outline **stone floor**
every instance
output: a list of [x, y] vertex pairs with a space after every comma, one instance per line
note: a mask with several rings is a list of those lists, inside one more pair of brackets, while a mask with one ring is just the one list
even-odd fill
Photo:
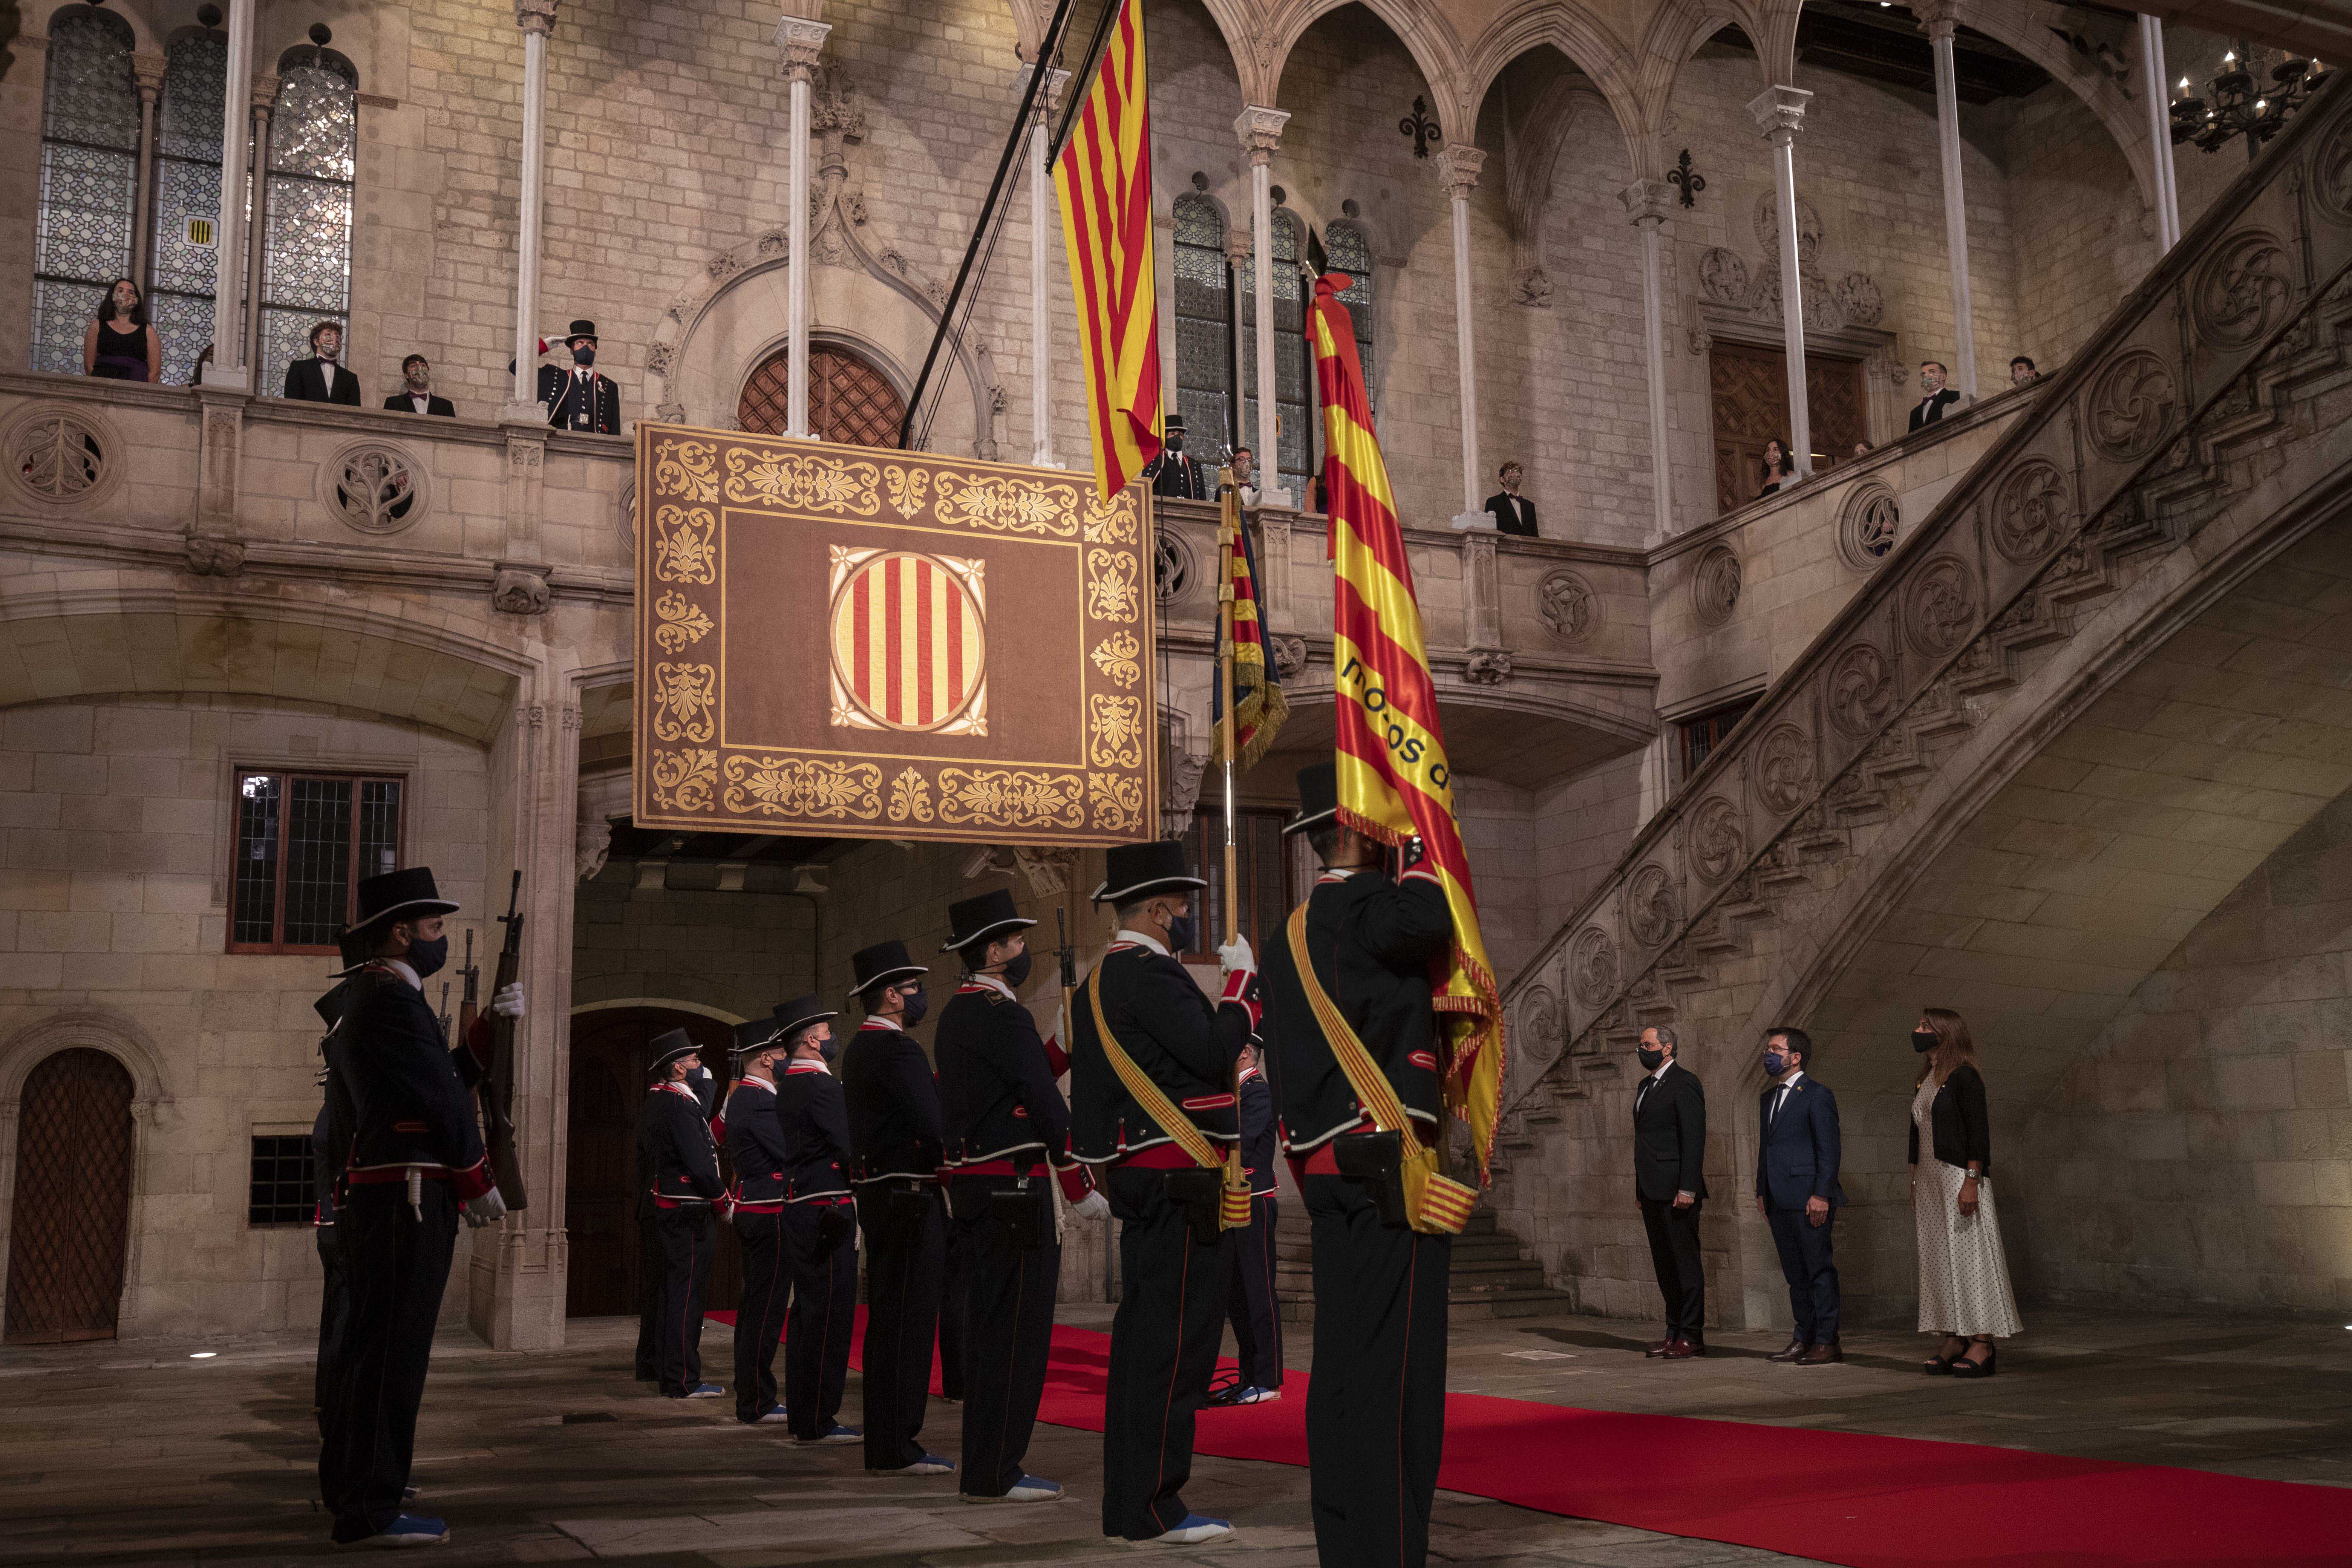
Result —
[[[773, 1563], [946, 1568], [950, 1565], [1133, 1563], [1136, 1551], [1097, 1535], [1097, 1436], [1041, 1426], [1030, 1468], [1068, 1483], [1070, 1498], [1055, 1504], [974, 1509], [955, 1500], [951, 1480], [908, 1482], [866, 1477], [856, 1449], [799, 1449], [770, 1430], [734, 1425], [729, 1401], [681, 1406], [653, 1401], [628, 1376], [633, 1322], [576, 1320], [565, 1352], [500, 1357], [459, 1336], [438, 1347], [420, 1438], [416, 1481], [455, 1533], [429, 1561], [443, 1563], [625, 1558], [635, 1568], [734, 1568]], [[2335, 1327], [2037, 1312], [1991, 1382], [1961, 1385], [1917, 1374], [1923, 1343], [1906, 1333], [1854, 1332], [1844, 1366], [1796, 1370], [1764, 1363], [1776, 1335], [1718, 1335], [1704, 1361], [1666, 1365], [1639, 1356], [1649, 1325], [1583, 1317], [1464, 1324], [1453, 1338], [1455, 1389], [1595, 1407], [1970, 1441], [2352, 1487], [2352, 1332]], [[291, 1564], [325, 1560], [326, 1520], [316, 1510], [309, 1345], [283, 1340], [108, 1343], [0, 1352], [0, 1564]], [[1799, 1562], [1769, 1552], [1545, 1515], [1462, 1495], [1440, 1494], [1433, 1558], [1452, 1563], [1682, 1565]], [[1243, 1527], [1225, 1547], [1148, 1553], [1157, 1562], [1288, 1568], [1315, 1563], [1302, 1468], [1204, 1458], [1190, 1495]], [[956, 1407], [933, 1404], [931, 1435], [953, 1451]], [[1072, 1306], [1065, 1321], [1107, 1327], [1108, 1308]], [[727, 1330], [713, 1324], [709, 1343], [723, 1363]], [[1289, 1361], [1306, 1363], [1307, 1340], [1296, 1335]]]

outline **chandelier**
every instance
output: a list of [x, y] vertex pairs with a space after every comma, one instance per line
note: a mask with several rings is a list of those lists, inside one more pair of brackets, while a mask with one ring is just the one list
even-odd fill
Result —
[[2278, 63], [2269, 68], [2267, 84], [2262, 79], [2263, 57], [2242, 39], [2236, 49], [2224, 53], [2219, 72], [2210, 80], [2204, 97], [2193, 96], [2189, 77], [2181, 77], [2169, 111], [2173, 143], [2193, 142], [2210, 154], [2241, 135], [2245, 137], [2250, 163], [2260, 150], [2332, 75], [2318, 61], [2284, 53]]

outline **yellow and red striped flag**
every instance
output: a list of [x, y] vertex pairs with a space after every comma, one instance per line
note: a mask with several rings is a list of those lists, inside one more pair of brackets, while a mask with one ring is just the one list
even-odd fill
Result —
[[1336, 749], [1340, 820], [1391, 846], [1419, 836], [1425, 850], [1423, 867], [1438, 875], [1454, 916], [1454, 942], [1433, 1000], [1450, 1047], [1444, 1079], [1445, 1102], [1472, 1130], [1484, 1186], [1498, 1115], [1505, 1044], [1497, 986], [1483, 942], [1466, 852], [1460, 834], [1420, 612], [1391, 490], [1376, 437], [1349, 315], [1336, 296], [1353, 282], [1345, 273], [1318, 279], [1306, 329], [1325, 413], [1327, 446], [1324, 471], [1335, 573]]
[[1087, 410], [1099, 495], [1108, 501], [1160, 452], [1162, 444], [1145, 48], [1139, 0], [1123, 0], [1097, 70], [1055, 170], [1087, 379]]
[[[1221, 526], [1221, 568], [1233, 595], [1232, 636], [1234, 668], [1235, 769], [1246, 773], [1269, 751], [1290, 710], [1267, 658], [1256, 582], [1255, 553], [1247, 521], [1229, 497]], [[1214, 763], [1223, 761], [1223, 727], [1214, 730], [1210, 760]], [[1223, 693], [1222, 680], [1215, 690], [1213, 709], [1221, 710]]]

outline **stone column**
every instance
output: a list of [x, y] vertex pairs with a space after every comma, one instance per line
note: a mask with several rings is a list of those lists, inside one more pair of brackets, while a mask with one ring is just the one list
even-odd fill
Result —
[[[1050, 259], [1057, 226], [1054, 221], [1052, 169], [1047, 165], [1054, 108], [1068, 80], [1068, 71], [1050, 70], [1034, 104], [1027, 172], [1030, 183], [1031, 258], [1033, 463], [1037, 467], [1058, 468], [1052, 439]], [[1015, 78], [1016, 95], [1025, 91], [1034, 66], [1025, 68]]]
[[808, 254], [811, 195], [811, 118], [814, 73], [831, 25], [787, 16], [779, 22], [774, 37], [790, 86], [789, 177], [788, 187], [787, 352], [788, 379], [787, 436], [805, 437], [810, 435], [809, 365], [811, 357]]
[[1772, 163], [1775, 182], [1786, 363], [1791, 420], [1790, 437], [1798, 477], [1811, 473], [1810, 417], [1805, 376], [1802, 295], [1793, 169], [1793, 142], [1811, 92], [1790, 86], [1775, 85], [1751, 100], [1748, 107], [1773, 148]]
[[[274, 76], [255, 76], [251, 90], [252, 142], [249, 228], [246, 243], [247, 272], [245, 282], [245, 349], [242, 360], [251, 371], [255, 393], [267, 395], [273, 382], [260, 360], [262, 338], [262, 305], [266, 259], [268, 168], [271, 117], [279, 79]], [[344, 358], [340, 362], [348, 365], [349, 331], [344, 331]]]
[[247, 178], [247, 132], [249, 107], [247, 97], [234, 90], [235, 86], [251, 81], [257, 0], [228, 0], [228, 39], [225, 80], [233, 89], [225, 93], [221, 195], [216, 233], [213, 357], [204, 369], [204, 384], [250, 389], [254, 380], [243, 359], [242, 310], [246, 268], [244, 251], [246, 234], [245, 184]]
[[2181, 237], [2170, 126], [2170, 100], [2161, 18], [2143, 14], [2138, 18], [2142, 92], [2146, 101], [2157, 193], [2155, 206], [2159, 255], [2168, 251]]
[[[156, 155], [156, 110], [167, 62], [163, 57], [134, 55], [133, 59], [141, 117], [131, 273], [143, 298], [150, 289], [149, 274], [153, 221], [153, 188]], [[151, 367], [159, 375], [161, 367]]]
[[1272, 289], [1272, 205], [1270, 163], [1289, 113], [1267, 107], [1247, 105], [1234, 122], [1235, 132], [1251, 163], [1253, 255], [1252, 281], [1255, 327], [1255, 360], [1258, 410], [1255, 452], [1262, 506], [1286, 507], [1294, 503], [1281, 484]]
[[1959, 0], [1918, 0], [1913, 13], [1930, 37], [1936, 79], [1939, 146], [1954, 325], [1954, 377], [1965, 405], [1977, 400], [1978, 387], [1969, 267], [1968, 237], [1959, 136], [1954, 43]]
[[544, 201], [546, 47], [555, 24], [560, 0], [513, 0], [516, 24], [522, 36], [524, 59], [513, 382], [510, 400], [502, 411], [502, 418], [544, 425], [548, 416], [539, 403], [537, 386], [541, 242]]
[[1447, 142], [1437, 155], [1438, 173], [1449, 198], [1451, 215], [1465, 507], [1453, 521], [1455, 529], [1492, 528], [1492, 518], [1483, 510], [1474, 340], [1474, 307], [1470, 255], [1468, 202], [1486, 154], [1474, 146]]
[[1641, 238], [1643, 273], [1643, 324], [1654, 484], [1654, 539], [1661, 542], [1674, 533], [1667, 421], [1666, 363], [1664, 332], [1663, 224], [1670, 212], [1674, 189], [1664, 181], [1639, 179], [1621, 192], [1621, 198]]

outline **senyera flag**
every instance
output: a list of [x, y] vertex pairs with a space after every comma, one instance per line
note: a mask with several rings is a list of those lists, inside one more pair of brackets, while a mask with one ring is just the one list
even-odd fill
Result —
[[[1290, 710], [1266, 655], [1258, 592], [1255, 549], [1246, 521], [1228, 498], [1221, 525], [1221, 567], [1233, 591], [1232, 636], [1234, 668], [1235, 769], [1245, 773], [1265, 755]], [[1212, 762], [1222, 763], [1223, 731], [1221, 724], [1213, 731]], [[1220, 680], [1214, 693], [1215, 716], [1222, 719], [1223, 684]]]
[[1108, 501], [1161, 451], [1160, 400], [1144, 37], [1138, 0], [1124, 0], [1078, 116], [1055, 163], [1055, 179], [1062, 216], [1087, 384], [1087, 405], [1099, 494]]
[[1350, 318], [1336, 296], [1353, 281], [1344, 273], [1319, 278], [1306, 325], [1325, 415], [1327, 447], [1324, 470], [1335, 583], [1334, 658], [1337, 692], [1337, 765], [1341, 821], [1379, 841], [1397, 846], [1418, 835], [1445, 892], [1454, 920], [1454, 945], [1434, 999], [1451, 1047], [1445, 1079], [1446, 1104], [1470, 1126], [1485, 1185], [1499, 1107], [1505, 1043], [1497, 986], [1483, 944], [1469, 868], [1454, 807], [1452, 784], [1417, 600], [1388, 476], [1378, 447]]

